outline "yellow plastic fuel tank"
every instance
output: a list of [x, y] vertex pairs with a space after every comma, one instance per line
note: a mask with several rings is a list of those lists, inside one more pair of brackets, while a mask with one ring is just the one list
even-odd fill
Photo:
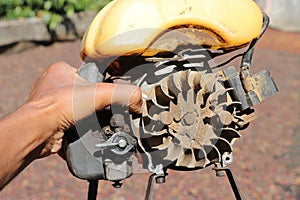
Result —
[[[253, 39], [258, 37], [261, 31], [263, 20], [263, 15], [261, 10], [253, 0], [113, 0], [99, 12], [86, 32], [82, 41], [81, 54], [82, 60], [87, 57], [94, 58], [103, 58], [113, 56], [130, 55], [153, 56], [162, 51], [172, 51], [181, 45], [199, 45], [215, 49], [235, 49], [249, 44]], [[187, 39], [183, 39], [175, 35], [185, 35]], [[167, 37], [163, 37], [164, 34], [174, 32]]]

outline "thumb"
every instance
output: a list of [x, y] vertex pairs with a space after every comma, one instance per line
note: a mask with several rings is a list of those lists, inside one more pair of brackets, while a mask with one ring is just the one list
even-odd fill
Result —
[[97, 83], [95, 95], [95, 99], [94, 101], [96, 110], [100, 110], [112, 104], [116, 104], [121, 105], [128, 106], [130, 111], [137, 113], [141, 113], [142, 97], [142, 93], [139, 87], [131, 85], [126, 85], [107, 83]]

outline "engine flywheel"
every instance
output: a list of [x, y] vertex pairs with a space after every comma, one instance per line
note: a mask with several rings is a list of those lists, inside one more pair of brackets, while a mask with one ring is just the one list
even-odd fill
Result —
[[203, 71], [184, 70], [173, 73], [154, 84], [142, 86], [144, 96], [142, 116], [140, 123], [141, 129], [138, 137], [140, 143], [151, 156], [154, 163], [163, 163], [171, 167], [203, 168], [210, 164], [221, 162], [222, 156], [232, 153], [232, 146], [235, 140], [241, 137], [239, 133], [234, 128], [234, 124], [238, 122], [235, 106], [240, 103], [232, 101], [229, 94], [230, 88], [225, 88], [219, 73], [215, 73]]

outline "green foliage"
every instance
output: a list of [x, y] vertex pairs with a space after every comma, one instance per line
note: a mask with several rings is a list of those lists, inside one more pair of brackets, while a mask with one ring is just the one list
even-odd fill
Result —
[[92, 10], [99, 10], [112, 0], [0, 0], [0, 19], [16, 19], [32, 17], [36, 16], [42, 18], [49, 28], [51, 30], [55, 29], [56, 26], [62, 21], [64, 17], [68, 17], [74, 13], [83, 11]]

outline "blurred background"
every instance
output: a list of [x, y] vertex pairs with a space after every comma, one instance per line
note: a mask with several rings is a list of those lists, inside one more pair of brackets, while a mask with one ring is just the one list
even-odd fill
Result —
[[[255, 107], [256, 113], [258, 118], [242, 133], [243, 137], [234, 146], [234, 162], [230, 166], [235, 176], [244, 199], [273, 200], [293, 200], [300, 199], [300, 63], [299, 4], [297, 0], [257, 0], [258, 4], [271, 16], [271, 26], [257, 45], [254, 57], [253, 71], [257, 72], [263, 69], [269, 69], [281, 92]], [[12, 0], [6, 1], [0, 0], [0, 84], [1, 88], [0, 97], [0, 118], [14, 110], [25, 101], [32, 85], [48, 66], [57, 61], [63, 60], [77, 68], [82, 64], [79, 57], [80, 45], [80, 38], [98, 10], [102, 8], [108, 1], [76, 0], [55, 0], [51, 1], [29, 0]], [[70, 174], [64, 161], [59, 156], [54, 155], [46, 159], [35, 161], [5, 188], [0, 193], [0, 199], [16, 200], [55, 199], [86, 199], [87, 193], [87, 182], [77, 179]], [[229, 183], [225, 177], [218, 178], [210, 167], [203, 170], [185, 172], [169, 171], [166, 184], [160, 185], [155, 185], [153, 199], [162, 199], [166, 200], [177, 199], [203, 200], [234, 199]], [[112, 200], [143, 199], [149, 174], [136, 174], [124, 181], [121, 189], [114, 189], [109, 182], [100, 181], [98, 199]], [[229, 64], [239, 66], [239, 59]]]

